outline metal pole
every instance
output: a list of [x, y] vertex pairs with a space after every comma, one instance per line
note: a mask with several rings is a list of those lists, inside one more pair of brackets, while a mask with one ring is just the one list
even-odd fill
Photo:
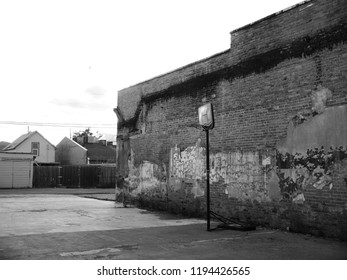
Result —
[[210, 130], [206, 129], [206, 184], [207, 202], [207, 214], [206, 212], [207, 218], [207, 231], [210, 231], [210, 173], [209, 154], [209, 131]]

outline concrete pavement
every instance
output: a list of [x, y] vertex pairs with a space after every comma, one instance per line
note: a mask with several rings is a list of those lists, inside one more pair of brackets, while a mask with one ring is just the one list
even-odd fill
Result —
[[97, 189], [84, 191], [80, 189], [76, 191], [67, 190], [66, 194], [61, 190], [57, 191], [49, 190], [0, 191], [0, 259], [182, 259], [347, 259], [347, 243], [304, 235], [259, 228], [255, 231], [243, 232], [231, 230], [218, 230], [210, 232], [206, 232], [206, 224], [204, 220], [183, 218], [160, 212], [153, 212], [136, 208], [124, 208], [119, 204], [114, 202], [81, 197], [95, 195], [98, 199], [101, 195], [111, 197], [113, 190], [107, 190], [101, 191]]
[[204, 223], [204, 220], [192, 219], [178, 219], [172, 216], [167, 216], [167, 218], [160, 218], [154, 213], [136, 208], [123, 208], [121, 204], [116, 204], [111, 201], [105, 201], [81, 197], [73, 195], [32, 194], [26, 194], [18, 195], [1, 195], [0, 219], [2, 224], [0, 232], [0, 236], [23, 235], [33, 234], [74, 232], [87, 231], [98, 231], [121, 229], [129, 229], [151, 227]]

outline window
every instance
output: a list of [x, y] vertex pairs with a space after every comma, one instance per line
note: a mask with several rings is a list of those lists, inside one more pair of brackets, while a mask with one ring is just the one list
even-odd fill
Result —
[[31, 152], [37, 156], [39, 156], [40, 144], [39, 142], [32, 142], [31, 145]]

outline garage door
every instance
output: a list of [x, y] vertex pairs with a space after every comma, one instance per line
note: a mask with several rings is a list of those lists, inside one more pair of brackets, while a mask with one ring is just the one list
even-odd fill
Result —
[[12, 169], [13, 169], [12, 165], [12, 161], [4, 160], [0, 160], [0, 187], [3, 188], [12, 188]]
[[32, 160], [0, 160], [0, 188], [23, 188], [32, 187], [31, 173], [32, 167]]

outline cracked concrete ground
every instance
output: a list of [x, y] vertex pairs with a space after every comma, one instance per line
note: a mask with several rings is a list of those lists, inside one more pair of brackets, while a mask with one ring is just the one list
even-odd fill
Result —
[[[244, 232], [231, 230], [218, 230], [210, 232], [206, 232], [206, 224], [205, 220], [184, 218], [160, 212], [153, 212], [136, 208], [124, 208], [119, 204], [112, 201], [99, 200], [103, 198], [112, 199], [114, 190], [82, 189], [71, 190], [51, 189], [31, 190], [0, 190], [0, 259], [54, 259], [121, 259], [125, 260], [138, 259], [240, 259], [347, 259], [347, 243], [304, 235], [259, 228], [257, 230]], [[90, 199], [94, 196], [99, 199]]]

